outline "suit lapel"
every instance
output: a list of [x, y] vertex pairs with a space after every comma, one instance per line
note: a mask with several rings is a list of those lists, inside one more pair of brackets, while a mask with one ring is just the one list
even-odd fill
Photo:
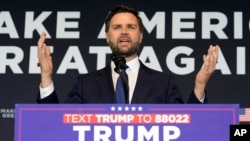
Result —
[[132, 102], [130, 103], [144, 103], [144, 102], [146, 99], [149, 93], [150, 88], [151, 88], [153, 81], [150, 77], [152, 73], [152, 72], [141, 63], [140, 62], [140, 67], [137, 80], [134, 92], [132, 99]]
[[103, 99], [104, 103], [115, 103], [116, 100], [115, 99], [114, 88], [112, 78], [111, 72], [111, 68], [112, 67], [109, 66], [105, 67], [102, 71], [101, 69], [98, 73], [98, 77], [96, 78], [96, 82], [98, 86], [101, 96]]
[[[152, 75], [152, 71], [145, 66], [145, 65], [140, 62], [140, 67], [136, 84], [134, 92], [131, 103], [144, 103], [146, 99], [147, 98], [153, 82]], [[109, 65], [102, 70], [98, 71], [98, 77], [96, 78], [96, 82], [98, 86], [99, 90], [100, 93], [104, 103], [116, 103], [116, 101], [113, 83], [111, 71], [111, 67]]]

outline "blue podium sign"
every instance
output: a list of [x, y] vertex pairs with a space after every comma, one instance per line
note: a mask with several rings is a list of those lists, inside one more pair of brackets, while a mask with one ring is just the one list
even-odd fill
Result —
[[110, 104], [16, 104], [15, 125], [15, 141], [202, 141], [228, 141], [230, 137], [230, 125], [239, 124], [239, 115], [238, 113], [239, 105], [235, 104], [163, 104], [132, 104], [128, 105]]

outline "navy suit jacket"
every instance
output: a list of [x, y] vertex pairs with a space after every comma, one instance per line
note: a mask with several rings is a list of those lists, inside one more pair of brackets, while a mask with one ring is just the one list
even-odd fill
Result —
[[[190, 103], [201, 103], [195, 96], [193, 90], [191, 93], [189, 98], [187, 102], [184, 102], [182, 96], [178, 87], [175, 81], [174, 76], [169, 73], [156, 71], [149, 68], [144, 65], [140, 61], [140, 66], [138, 76], [131, 103], [134, 104], [144, 103], [145, 104], [167, 104]], [[94, 71], [87, 74], [80, 75], [77, 82], [75, 83], [66, 100], [65, 103], [74, 103], [105, 104], [109, 104], [116, 103], [116, 99], [114, 89], [111, 72], [111, 68], [110, 65], [100, 70]], [[54, 91], [51, 95], [43, 99], [38, 98], [37, 101], [39, 103], [59, 103], [56, 91]]]

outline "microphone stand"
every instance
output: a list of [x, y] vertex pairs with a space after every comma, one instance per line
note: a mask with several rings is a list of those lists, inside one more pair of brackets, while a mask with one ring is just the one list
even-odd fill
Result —
[[124, 92], [125, 96], [125, 101], [127, 105], [129, 102], [129, 92], [128, 79], [126, 75], [126, 73], [123, 73], [122, 70], [124, 70], [125, 72], [126, 67], [126, 62], [125, 58], [116, 54], [113, 54], [112, 59], [114, 62], [116, 66], [115, 70], [114, 68], [115, 72], [116, 72], [120, 75], [122, 82]]

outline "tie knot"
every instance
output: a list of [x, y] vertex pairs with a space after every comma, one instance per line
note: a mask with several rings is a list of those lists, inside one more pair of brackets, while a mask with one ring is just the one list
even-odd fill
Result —
[[121, 69], [121, 73], [122, 71], [123, 73], [127, 71], [126, 70], [130, 67], [127, 65], [123, 65], [125, 66]]
[[119, 74], [123, 72], [125, 72], [126, 69], [129, 68], [127, 64], [126, 66], [125, 62], [124, 64], [116, 65], [114, 69], [115, 72]]
[[125, 64], [123, 69], [125, 70], [129, 68], [129, 66]]

